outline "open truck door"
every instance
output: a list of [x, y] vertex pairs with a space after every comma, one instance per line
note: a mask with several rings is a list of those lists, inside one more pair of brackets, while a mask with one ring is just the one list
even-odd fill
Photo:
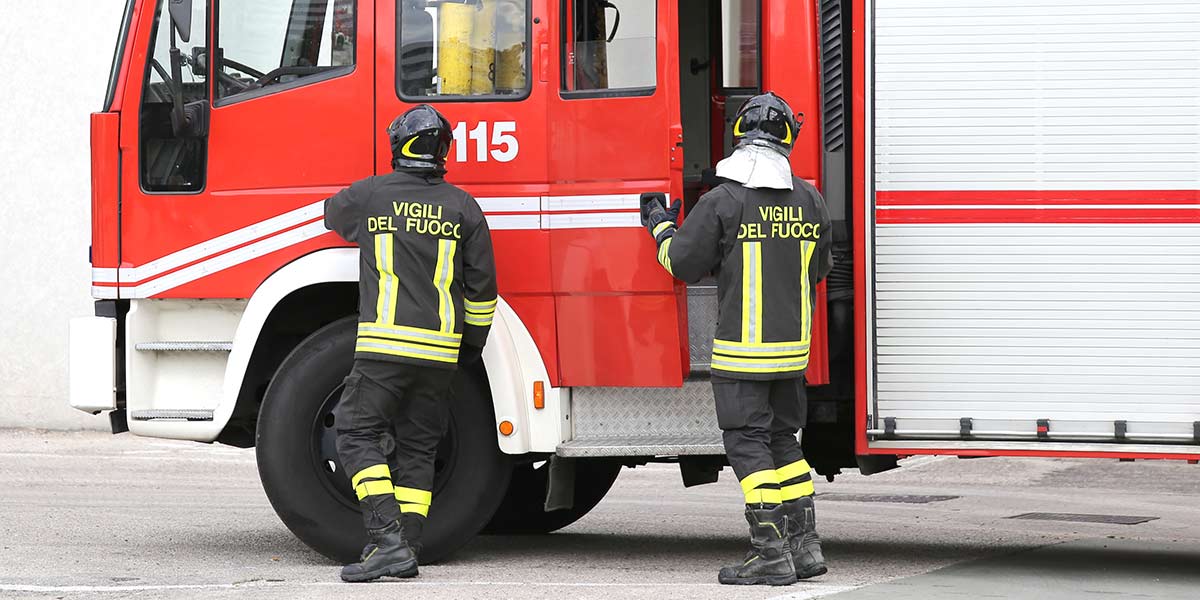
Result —
[[[468, 3], [380, 2], [377, 7], [381, 53], [378, 61], [376, 130], [413, 105], [427, 101], [446, 115], [454, 127], [454, 142], [448, 161], [448, 179], [475, 195], [488, 218], [497, 252], [500, 294], [528, 327], [555, 386], [679, 386], [689, 366], [684, 288], [658, 266], [654, 244], [640, 224], [640, 197], [648, 192], [681, 198], [681, 156], [674, 27], [676, 5], [672, 2], [573, 0], [486, 0]], [[376, 172], [391, 171], [388, 141], [381, 135], [376, 144]]]

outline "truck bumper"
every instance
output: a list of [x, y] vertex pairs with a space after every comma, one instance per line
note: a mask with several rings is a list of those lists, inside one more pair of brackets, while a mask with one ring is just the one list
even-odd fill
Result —
[[116, 409], [117, 329], [117, 319], [108, 317], [81, 317], [71, 319], [69, 325], [69, 402], [72, 407], [92, 414]]

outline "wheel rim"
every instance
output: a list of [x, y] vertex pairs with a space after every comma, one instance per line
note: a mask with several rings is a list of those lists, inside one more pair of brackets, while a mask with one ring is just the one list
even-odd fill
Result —
[[[312, 429], [311, 444], [313, 469], [322, 474], [319, 478], [328, 492], [343, 504], [357, 511], [359, 507], [359, 502], [352, 489], [350, 476], [342, 467], [336, 448], [336, 420], [333, 411], [340, 400], [344, 385], [339, 385], [326, 396], [315, 416]], [[435, 471], [432, 494], [436, 497], [452, 475], [459, 455], [453, 409], [448, 420], [446, 432], [437, 447], [434, 464]]]

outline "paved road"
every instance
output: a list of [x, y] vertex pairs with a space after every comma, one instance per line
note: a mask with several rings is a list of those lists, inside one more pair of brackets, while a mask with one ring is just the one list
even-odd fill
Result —
[[[914, 458], [902, 469], [870, 477], [844, 476], [832, 484], [818, 483], [820, 525], [832, 571], [821, 579], [785, 588], [731, 588], [715, 584], [716, 569], [743, 554], [746, 531], [740, 515], [738, 488], [728, 473], [716, 484], [683, 491], [677, 470], [663, 464], [624, 471], [610, 495], [595, 511], [571, 527], [546, 537], [481, 537], [445, 564], [423, 568], [419, 581], [350, 586], [337, 582], [337, 567], [298, 543], [274, 516], [257, 480], [252, 451], [100, 434], [52, 434], [0, 430], [0, 598], [439, 598], [598, 598], [731, 598], [793, 600], [822, 597], [834, 600], [978, 598], [1195, 598], [1200, 596], [1200, 466], [1183, 463], [1049, 460]], [[1029, 512], [1110, 514], [1158, 518], [1138, 525], [1008, 519]], [[926, 503], [864, 501], [897, 494], [944, 495], [958, 498]]]

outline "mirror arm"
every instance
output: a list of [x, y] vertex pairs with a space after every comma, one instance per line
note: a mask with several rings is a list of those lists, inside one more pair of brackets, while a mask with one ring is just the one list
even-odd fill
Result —
[[175, 31], [173, 27], [170, 34], [170, 56], [171, 80], [170, 84], [172, 89], [173, 103], [171, 117], [172, 129], [175, 136], [181, 137], [189, 130], [190, 122], [184, 109], [183, 98], [182, 67], [182, 57], [181, 52], [177, 46]]

